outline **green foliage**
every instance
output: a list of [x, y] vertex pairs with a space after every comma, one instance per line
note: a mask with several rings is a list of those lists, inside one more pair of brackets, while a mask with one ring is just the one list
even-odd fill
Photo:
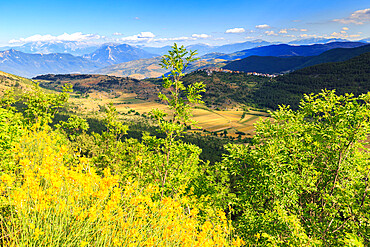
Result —
[[[168, 55], [163, 55], [161, 66], [166, 69], [170, 69], [171, 71], [169, 76], [163, 76], [163, 87], [170, 90], [171, 95], [168, 97], [162, 93], [159, 94], [159, 98], [163, 100], [168, 105], [172, 115], [171, 122], [164, 120], [166, 114], [162, 111], [156, 110], [152, 111], [152, 115], [157, 121], [162, 131], [172, 138], [176, 135], [181, 134], [185, 127], [184, 125], [189, 123], [194, 124], [190, 117], [191, 117], [191, 107], [188, 103], [202, 103], [200, 93], [205, 92], [205, 85], [201, 82], [194, 82], [186, 87], [180, 79], [184, 76], [184, 71], [191, 61], [192, 62], [196, 60], [193, 56], [197, 53], [191, 51], [187, 52], [183, 46], [179, 47], [175, 43]], [[186, 97], [186, 100], [182, 97]]]
[[153, 109], [150, 114], [152, 118], [156, 120], [160, 131], [166, 135], [165, 139], [160, 139], [150, 136], [144, 138], [145, 143], [157, 154], [156, 160], [161, 162], [154, 168], [159, 176], [158, 179], [161, 184], [161, 194], [162, 198], [166, 192], [173, 194], [177, 192], [180, 187], [186, 188], [187, 184], [193, 179], [198, 176], [198, 166], [200, 150], [197, 146], [182, 143], [177, 138], [183, 135], [189, 125], [195, 124], [191, 117], [191, 103], [202, 103], [200, 93], [205, 92], [205, 85], [201, 82], [195, 82], [185, 87], [181, 79], [184, 75], [184, 71], [189, 64], [197, 59], [193, 58], [196, 53], [192, 51], [188, 52], [183, 46], [179, 47], [175, 43], [168, 55], [163, 56], [161, 64], [163, 68], [171, 70], [170, 75], [163, 77], [163, 87], [171, 92], [169, 97], [165, 94], [161, 93], [157, 96], [167, 104], [170, 112], [170, 120], [165, 112], [158, 109]]
[[4, 93], [0, 99], [0, 103], [1, 107], [8, 109], [15, 110], [14, 103], [17, 102], [17, 97], [15, 93], [15, 90], [8, 90], [4, 92]]
[[14, 113], [13, 111], [0, 108], [0, 174], [3, 172], [8, 172], [16, 170], [16, 164], [14, 154], [11, 150], [13, 149], [15, 144], [17, 143], [18, 139], [23, 133], [22, 129], [22, 125], [21, 118], [20, 114]]
[[121, 138], [127, 133], [128, 127], [121, 122], [118, 118], [118, 114], [116, 109], [113, 104], [109, 104], [105, 109], [106, 115], [104, 121], [106, 129], [102, 134], [94, 133], [94, 136], [96, 144], [99, 147], [93, 155], [94, 162], [99, 169], [103, 169], [107, 167], [112, 168], [116, 172], [120, 171], [121, 161], [122, 157], [121, 156], [123, 145]]
[[59, 108], [63, 106], [67, 102], [69, 97], [68, 92], [72, 92], [72, 88], [71, 84], [65, 84], [63, 87], [63, 93], [53, 94], [49, 94], [44, 92], [38, 85], [39, 84], [34, 84], [33, 90], [27, 92], [22, 95], [22, 102], [27, 106], [24, 112], [25, 116], [25, 119], [31, 123], [37, 123], [42, 124], [47, 123], [51, 123], [52, 119]]
[[[368, 245], [370, 240], [369, 221], [370, 204], [367, 192], [369, 188], [369, 154], [363, 145], [370, 132], [370, 94], [360, 96], [356, 99], [352, 95], [338, 96], [332, 91], [324, 91], [317, 95], [306, 95], [297, 112], [282, 105], [279, 110], [271, 113], [273, 120], [260, 121], [256, 125], [256, 134], [251, 145], [227, 145], [229, 155], [225, 156], [222, 165], [234, 177], [232, 187], [237, 196], [235, 203], [238, 219], [237, 226], [250, 244], [309, 246], [313, 245], [336, 246], [355, 241]], [[351, 240], [347, 236], [354, 236]]]
[[68, 118], [67, 122], [63, 121], [60, 121], [58, 125], [55, 127], [62, 129], [66, 134], [68, 138], [72, 141], [74, 141], [78, 135], [80, 135], [86, 132], [89, 128], [89, 126], [86, 120], [78, 116], [74, 115], [73, 115]]
[[271, 74], [280, 73], [293, 70], [294, 68], [303, 64], [310, 60], [313, 57], [305, 56], [288, 56], [284, 57], [264, 56], [250, 56], [239, 60], [233, 61], [224, 66], [223, 68], [235, 71], [267, 73]]

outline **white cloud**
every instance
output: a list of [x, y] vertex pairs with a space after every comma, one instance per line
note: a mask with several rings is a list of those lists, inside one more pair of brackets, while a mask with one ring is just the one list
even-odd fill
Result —
[[263, 24], [255, 26], [255, 28], [260, 29], [267, 29], [272, 28], [268, 25], [266, 24]]
[[51, 34], [43, 35], [38, 34], [25, 38], [21, 38], [17, 40], [15, 39], [9, 41], [10, 44], [17, 43], [37, 42], [40, 41], [46, 42], [53, 41], [80, 41], [93, 40], [103, 38], [102, 36], [94, 34], [84, 34], [81, 32], [75, 32], [77, 33], [69, 34], [65, 33], [61, 35], [57, 36], [49, 35]]
[[152, 32], [142, 32], [138, 34], [130, 36], [124, 37], [120, 39], [121, 41], [138, 42], [147, 42], [152, 40], [155, 36]]
[[191, 40], [195, 40], [195, 38], [189, 37], [176, 37], [174, 38], [168, 38], [168, 40], [173, 41], [182, 41]]
[[189, 41], [196, 40], [196, 38], [183, 36], [183, 37], [166, 38], [158, 38], [152, 40], [155, 42], [159, 42], [174, 41]]
[[306, 32], [309, 30], [305, 29], [290, 28], [284, 28], [286, 29], [282, 29], [278, 32], [281, 33], [287, 33], [287, 31], [291, 31], [298, 32], [298, 31], [302, 32]]
[[141, 38], [153, 38], [156, 36], [151, 32], [140, 32], [142, 33], [138, 34], [138, 37]]
[[350, 29], [347, 27], [343, 27], [342, 30], [348, 31]]
[[212, 36], [205, 34], [193, 34], [192, 37], [195, 38], [199, 38], [206, 39], [204, 38], [209, 38]]
[[361, 36], [362, 35], [355, 34], [357, 35], [349, 35], [345, 32], [347, 31], [342, 31], [340, 32], [334, 32], [330, 35], [328, 36], [331, 38], [357, 38]]
[[299, 37], [304, 38], [314, 37], [315, 38], [320, 38], [323, 36], [319, 36], [315, 34], [300, 34]]
[[287, 29], [282, 29], [278, 32], [281, 34], [287, 34]]
[[123, 34], [119, 32], [116, 32], [112, 34], [115, 36], [121, 36]]
[[352, 13], [349, 17], [340, 19], [335, 19], [332, 21], [339, 22], [345, 24], [354, 24], [361, 25], [365, 23], [370, 21], [370, 8], [367, 9], [359, 10]]
[[226, 33], [244, 33], [245, 31], [245, 29], [243, 28], [234, 28], [226, 30], [225, 34]]
[[271, 36], [276, 36], [277, 34], [273, 31], [265, 31], [265, 34]]

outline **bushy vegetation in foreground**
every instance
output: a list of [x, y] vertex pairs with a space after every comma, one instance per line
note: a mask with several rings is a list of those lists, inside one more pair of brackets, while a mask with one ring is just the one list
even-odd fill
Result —
[[[370, 159], [368, 150], [364, 145], [370, 131], [370, 94], [358, 96], [348, 95], [337, 96], [334, 91], [324, 91], [316, 95], [306, 95], [296, 112], [285, 106], [270, 114], [273, 118], [256, 123], [256, 134], [249, 144], [229, 144], [222, 161], [212, 164], [199, 158], [201, 149], [178, 138], [184, 134], [186, 127], [192, 124], [190, 102], [201, 103], [200, 93], [205, 90], [201, 82], [185, 86], [182, 82], [183, 70], [192, 60], [193, 53], [188, 54], [183, 47], [174, 46], [169, 55], [163, 57], [162, 65], [173, 72], [164, 79], [164, 86], [171, 91], [170, 95], [161, 94], [160, 98], [168, 104], [172, 114], [167, 117], [163, 111], [153, 109], [151, 115], [163, 137], [157, 137], [144, 133], [141, 140], [123, 138], [128, 128], [119, 121], [114, 106], [106, 106], [105, 132], [87, 134], [88, 126], [86, 119], [76, 116], [60, 122], [54, 131], [49, 126], [55, 111], [67, 102], [69, 87], [62, 94], [46, 94], [38, 87], [21, 95], [5, 94], [0, 111], [0, 211], [1, 244], [7, 246], [244, 246], [368, 246], [370, 242], [370, 213], [369, 189]], [[16, 101], [24, 107], [22, 115], [13, 106]]]
[[89, 160], [69, 151], [64, 142], [63, 137], [47, 128], [35, 125], [29, 128], [21, 129], [22, 135], [16, 142], [12, 151], [17, 165], [13, 170], [3, 169], [0, 183], [2, 211], [1, 221], [2, 225], [2, 245], [7, 246], [163, 246], [214, 246], [218, 244], [224, 247], [242, 242], [238, 239], [230, 240], [231, 226], [223, 211], [207, 215], [208, 220], [200, 220], [199, 211], [192, 203], [191, 198], [179, 193], [171, 197], [161, 196], [159, 186], [152, 185], [140, 186], [137, 181], [129, 179], [122, 182], [119, 176], [113, 175], [109, 169], [105, 169], [102, 175], [98, 175], [94, 167]]
[[297, 112], [283, 106], [272, 114], [272, 120], [260, 121], [256, 126], [256, 134], [253, 139], [253, 144], [245, 146], [230, 144], [227, 148], [230, 154], [224, 158], [223, 165], [234, 177], [233, 186], [237, 195], [235, 205], [239, 213], [237, 226], [247, 239], [252, 235], [263, 237], [260, 241], [274, 245], [315, 246], [368, 246], [370, 238], [370, 205], [368, 193], [369, 187], [370, 159], [368, 149], [363, 146], [369, 136], [370, 126], [369, 122], [370, 112], [370, 93], [355, 98], [351, 95], [338, 96], [332, 91], [325, 91], [317, 95], [306, 95]]

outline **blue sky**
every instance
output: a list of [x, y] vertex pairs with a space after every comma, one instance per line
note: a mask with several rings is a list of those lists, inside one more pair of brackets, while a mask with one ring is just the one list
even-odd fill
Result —
[[103, 1], [89, 0], [47, 0], [20, 1], [14, 0], [0, 0], [0, 46], [13, 45], [19, 45], [31, 41], [68, 40], [94, 43], [115, 42], [153, 46], [162, 46], [175, 42], [187, 44], [206, 43], [213, 45], [248, 41], [246, 40], [263, 39], [269, 41], [288, 41], [296, 39], [315, 37], [335, 37], [356, 40], [370, 37], [370, 5], [369, 0], [263, 0], [256, 1], [246, 0], [221, 1], [217, 0], [211, 1], [193, 0], [183, 1], [125, 0], [117, 1], [107, 0]]

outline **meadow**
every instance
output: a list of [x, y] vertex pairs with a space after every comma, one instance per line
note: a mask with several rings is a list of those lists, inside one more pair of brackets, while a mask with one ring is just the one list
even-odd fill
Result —
[[[265, 119], [269, 117], [268, 113], [251, 108], [245, 111], [246, 107], [235, 107], [225, 110], [213, 109], [203, 105], [196, 105], [192, 107], [193, 118], [197, 123], [196, 125], [201, 129], [193, 129], [193, 131], [199, 132], [203, 130], [210, 132], [223, 133], [226, 131], [228, 136], [237, 137], [241, 132], [250, 137], [253, 135], [254, 131], [253, 125], [260, 119]], [[118, 113], [126, 115], [124, 119], [127, 119], [127, 115], [130, 111], [138, 112], [140, 115], [145, 114], [147, 115], [151, 110], [156, 108], [167, 111], [167, 105], [153, 101], [149, 101], [138, 99], [136, 93], [109, 93], [101, 91], [95, 91], [87, 94], [87, 97], [81, 97], [79, 98], [73, 97], [69, 100], [76, 108], [77, 106], [76, 112], [81, 112], [87, 115], [93, 115], [103, 107], [111, 103], [116, 107]]]

